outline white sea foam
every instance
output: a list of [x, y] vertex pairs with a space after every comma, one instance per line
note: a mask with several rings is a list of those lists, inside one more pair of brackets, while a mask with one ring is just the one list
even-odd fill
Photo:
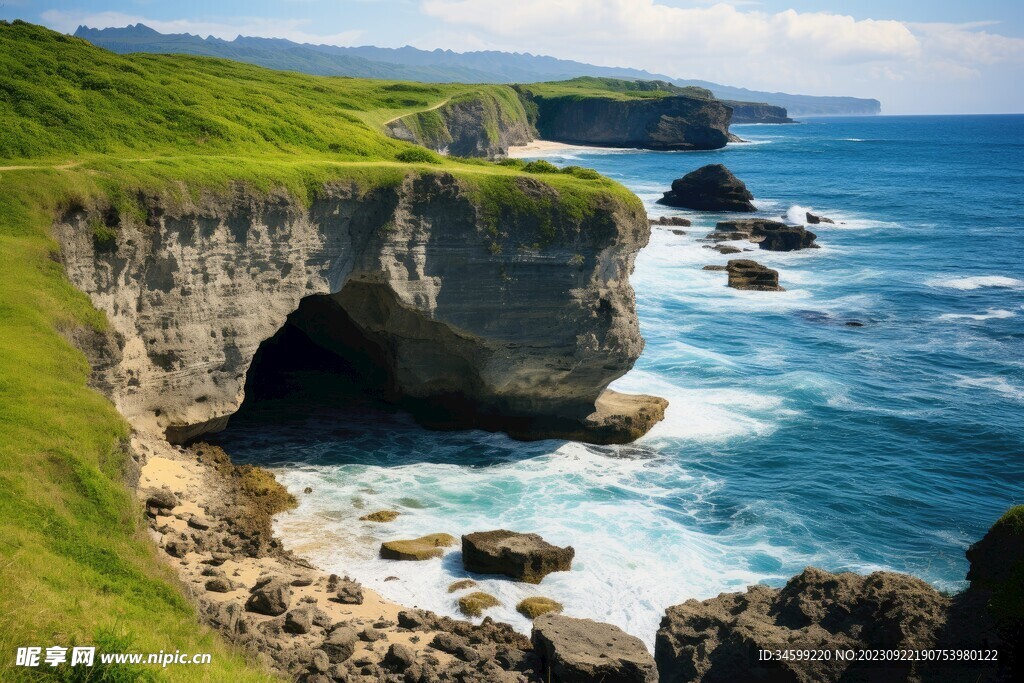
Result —
[[[749, 570], [742, 557], [772, 558], [774, 567], [812, 561], [811, 557], [794, 558], [792, 550], [767, 544], [763, 530], [751, 529], [703, 533], [689, 519], [707, 505], [704, 498], [720, 484], [705, 478], [696, 479], [666, 460], [614, 456], [617, 450], [569, 443], [541, 457], [487, 467], [426, 463], [400, 467], [349, 466], [338, 468], [302, 468], [277, 471], [280, 479], [291, 491], [311, 486], [314, 493], [301, 496], [299, 508], [278, 517], [275, 530], [292, 546], [326, 570], [352, 575], [392, 600], [457, 617], [457, 594], [447, 594], [446, 585], [466, 575], [457, 548], [440, 561], [410, 563], [383, 561], [376, 555], [381, 541], [444, 532], [457, 536], [470, 531], [502, 528], [539, 533], [554, 544], [572, 544], [577, 552], [572, 572], [549, 574], [542, 587], [475, 575], [481, 589], [496, 596], [503, 604], [487, 613], [528, 633], [531, 625], [513, 609], [525, 596], [544, 595], [564, 603], [567, 614], [612, 622], [643, 639], [650, 648], [664, 608], [690, 598], [705, 598], [764, 580], [782, 580], [784, 576]], [[398, 509], [403, 513], [391, 524], [360, 523], [357, 516], [376, 509]]]
[[988, 389], [1006, 397], [1019, 401], [1024, 401], [1024, 389], [1012, 384], [1002, 377], [994, 376], [988, 376], [974, 377], [960, 376], [957, 382], [957, 386]]
[[943, 314], [938, 317], [939, 321], [960, 320], [964, 320], [983, 321], [993, 319], [1003, 319], [1015, 317], [1015, 312], [1002, 309], [988, 309], [984, 314], [963, 314], [949, 313]]
[[812, 207], [806, 207], [798, 205], [792, 205], [786, 212], [786, 221], [793, 224], [803, 225], [807, 223], [806, 213], [813, 212]]
[[929, 286], [955, 289], [968, 291], [986, 287], [1001, 288], [1024, 288], [1024, 280], [1000, 275], [981, 275], [977, 276], [935, 278], [926, 282]]

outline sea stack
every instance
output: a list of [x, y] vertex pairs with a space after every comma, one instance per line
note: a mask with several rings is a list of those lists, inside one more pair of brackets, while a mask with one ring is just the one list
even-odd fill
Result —
[[742, 182], [723, 165], [715, 164], [702, 167], [674, 181], [671, 191], [665, 193], [658, 203], [669, 206], [705, 211], [738, 212], [753, 212], [757, 210], [751, 202], [753, 196]]

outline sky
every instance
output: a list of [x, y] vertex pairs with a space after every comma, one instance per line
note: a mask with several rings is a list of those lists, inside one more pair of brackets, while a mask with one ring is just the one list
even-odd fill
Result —
[[818, 95], [849, 95], [881, 99], [884, 113], [1024, 113], [1024, 0], [722, 0], [219, 0], [0, 0], [0, 19], [19, 18], [70, 33], [81, 23], [96, 28], [142, 23], [162, 32], [186, 32], [230, 39], [240, 34], [339, 45], [411, 46], [462, 51], [487, 49], [542, 54], [601, 65], [639, 68], [680, 78], [693, 78], [752, 89]]

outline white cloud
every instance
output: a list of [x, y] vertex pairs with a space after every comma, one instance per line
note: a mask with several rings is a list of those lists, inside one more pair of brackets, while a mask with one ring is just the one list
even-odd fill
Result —
[[42, 21], [55, 30], [72, 33], [82, 24], [94, 28], [121, 27], [138, 23], [142, 23], [161, 33], [189, 33], [205, 37], [212, 36], [228, 40], [240, 35], [273, 38], [284, 38], [302, 43], [341, 45], [350, 45], [365, 33], [361, 30], [353, 30], [332, 34], [313, 33], [308, 30], [313, 22], [308, 19], [287, 19], [264, 17], [233, 17], [229, 20], [219, 21], [198, 21], [186, 19], [168, 20], [153, 19], [117, 12], [90, 13], [49, 10], [41, 14]]
[[445, 23], [445, 37], [464, 35], [463, 43], [444, 46], [463, 50], [484, 42], [492, 49], [523, 50], [611, 66], [628, 66], [684, 78], [696, 78], [757, 89], [824, 94], [873, 96], [892, 101], [920, 101], [921, 93], [914, 92], [914, 83], [930, 83], [936, 99], [950, 94], [934, 91], [935, 83], [943, 78], [979, 80], [1024, 60], [1024, 40], [987, 31], [996, 22], [982, 21], [960, 24], [917, 24], [885, 19], [859, 19], [843, 14], [789, 10], [773, 13], [722, 1], [710, 6], [673, 7], [653, 0], [421, 0], [421, 12]]

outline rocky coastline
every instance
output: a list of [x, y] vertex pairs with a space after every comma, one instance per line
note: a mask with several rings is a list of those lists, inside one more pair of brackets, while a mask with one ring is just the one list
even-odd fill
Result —
[[[391, 603], [351, 578], [325, 573], [284, 548], [271, 529], [272, 516], [294, 504], [294, 498], [263, 469], [233, 465], [225, 452], [211, 445], [172, 446], [158, 436], [135, 433], [132, 444], [141, 464], [137, 493], [147, 512], [150, 534], [179, 577], [184, 593], [196, 604], [202, 620], [267, 667], [293, 680], [317, 683], [389, 681], [397, 683], [557, 682], [696, 683], [758, 679], [815, 683], [858, 680], [924, 682], [956, 681], [995, 683], [1010, 680], [1019, 667], [1022, 618], [1019, 600], [1024, 584], [1024, 506], [1012, 509], [969, 551], [971, 588], [956, 596], [944, 595], [915, 577], [887, 572], [835, 574], [810, 567], [780, 588], [753, 586], [746, 591], [669, 607], [659, 629], [653, 658], [641, 641], [608, 624], [562, 616], [557, 602], [537, 611], [531, 638], [486, 617], [478, 625]], [[997, 649], [1002, 655], [997, 661], [870, 666], [832, 661], [758, 663], [756, 652], [781, 648], [829, 650], [886, 649]], [[509, 532], [477, 534], [473, 544], [500, 542]], [[450, 589], [472, 591], [474, 582], [466, 580]], [[524, 538], [528, 546], [541, 548], [535, 539]]]

